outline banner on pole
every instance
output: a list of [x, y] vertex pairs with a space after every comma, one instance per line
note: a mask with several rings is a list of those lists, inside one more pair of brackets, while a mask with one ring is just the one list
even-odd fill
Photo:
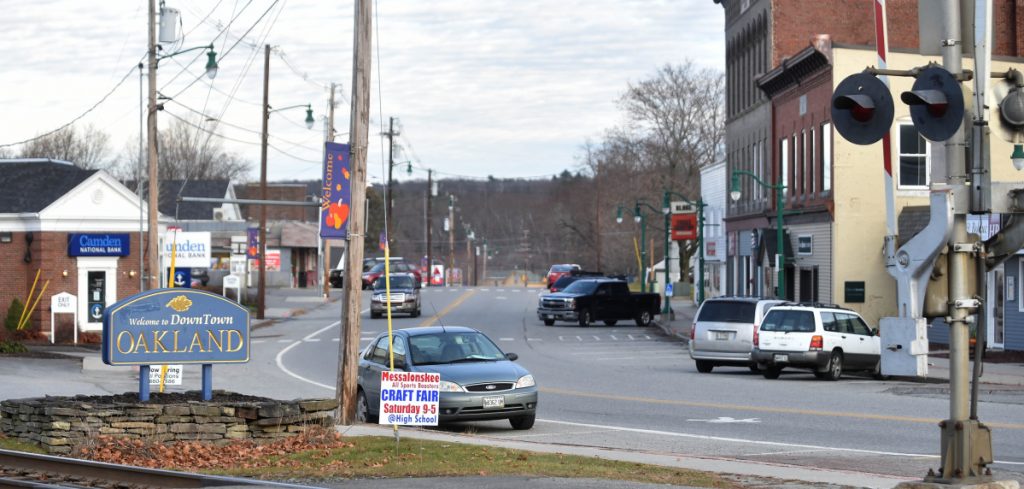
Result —
[[351, 180], [349, 150], [350, 145], [329, 142], [325, 144], [325, 150], [320, 215], [320, 238], [329, 238], [346, 239], [347, 235], [351, 201]]

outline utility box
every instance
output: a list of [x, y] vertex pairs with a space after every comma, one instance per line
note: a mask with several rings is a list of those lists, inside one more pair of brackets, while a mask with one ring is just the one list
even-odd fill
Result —
[[927, 358], [928, 351], [927, 322], [925, 318], [894, 318], [890, 317], [880, 319], [881, 375], [902, 376], [927, 377], [928, 373]]
[[173, 43], [177, 40], [176, 29], [179, 22], [180, 11], [173, 8], [163, 7], [160, 12], [159, 29], [158, 43], [165, 44]]

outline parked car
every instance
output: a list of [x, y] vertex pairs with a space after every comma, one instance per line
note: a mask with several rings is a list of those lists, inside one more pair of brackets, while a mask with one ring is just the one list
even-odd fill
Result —
[[547, 274], [546, 279], [546, 283], [549, 290], [557, 280], [563, 276], [568, 275], [575, 271], [580, 271], [581, 269], [580, 265], [574, 264], [555, 264], [557, 265], [552, 265]]
[[[382, 260], [377, 262], [367, 271], [362, 274], [363, 289], [370, 289], [377, 278], [384, 274], [385, 270], [385, 262]], [[411, 273], [415, 278], [416, 282], [421, 282], [421, 276], [419, 268], [403, 261], [398, 261], [392, 260], [389, 266], [389, 273]]]
[[601, 272], [578, 271], [570, 274], [562, 276], [549, 286], [549, 290], [552, 292], [557, 292], [565, 289], [570, 284], [580, 279], [585, 278], [603, 277], [604, 276]]
[[[344, 281], [344, 271], [347, 258], [344, 253], [337, 263], [336, 267], [332, 268], [329, 272], [329, 276], [328, 280], [331, 286], [335, 288], [342, 288]], [[365, 273], [371, 270], [375, 264], [383, 263], [384, 257], [365, 257], [363, 261], [361, 273]], [[390, 257], [392, 263], [403, 261], [402, 257]], [[364, 280], [363, 289], [367, 288]]]
[[[472, 328], [456, 326], [431, 327], [394, 330], [392, 344], [396, 369], [411, 372], [431, 372], [440, 374], [441, 384], [439, 399], [440, 422], [508, 419], [513, 429], [528, 430], [534, 425], [538, 400], [538, 392], [534, 378], [525, 368], [513, 363], [519, 357], [514, 353], [504, 353], [486, 334]], [[371, 421], [378, 415], [380, 408], [380, 384], [381, 372], [389, 368], [388, 335], [383, 333], [375, 338], [361, 354], [358, 371], [357, 418], [362, 421]]]
[[758, 368], [752, 356], [754, 334], [766, 312], [772, 307], [785, 302], [781, 300], [756, 297], [716, 297], [705, 300], [697, 311], [691, 330], [688, 348], [690, 356], [695, 362], [698, 372], [709, 373], [716, 366], [745, 366], [756, 372]]
[[754, 341], [753, 358], [761, 365], [764, 378], [777, 379], [784, 367], [811, 369], [818, 379], [838, 380], [845, 371], [865, 371], [871, 373], [877, 378], [882, 378], [880, 370], [880, 340], [876, 329], [869, 327], [859, 314], [851, 310], [832, 305], [804, 305], [787, 303], [772, 308], [764, 317]]
[[192, 268], [191, 271], [192, 287], [196, 287], [197, 283], [204, 287], [208, 285], [210, 279], [208, 269], [204, 268]]
[[[391, 313], [406, 313], [413, 317], [417, 317], [421, 315], [420, 283], [411, 273], [390, 274]], [[375, 319], [380, 317], [387, 312], [387, 285], [385, 281], [385, 277], [381, 276], [373, 283], [373, 293], [371, 299], [370, 317]]]
[[560, 292], [544, 294], [540, 295], [537, 315], [548, 326], [553, 326], [556, 320], [573, 321], [584, 327], [590, 326], [594, 321], [602, 321], [607, 325], [615, 325], [618, 320], [634, 320], [638, 326], [648, 326], [654, 316], [660, 310], [660, 295], [655, 293], [631, 293], [625, 281], [605, 278], [583, 278], [574, 282]]

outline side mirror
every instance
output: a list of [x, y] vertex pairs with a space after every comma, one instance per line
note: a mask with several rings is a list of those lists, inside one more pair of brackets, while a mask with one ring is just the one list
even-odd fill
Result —
[[415, 281], [414, 284], [414, 288], [417, 289], [421, 289], [422, 287], [421, 282], [417, 281]]
[[510, 352], [505, 354], [506, 358], [511, 361], [515, 361], [518, 359], [518, 355], [516, 353], [512, 353]]

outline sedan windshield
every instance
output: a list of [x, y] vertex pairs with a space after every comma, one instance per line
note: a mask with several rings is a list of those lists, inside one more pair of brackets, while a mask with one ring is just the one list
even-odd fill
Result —
[[579, 280], [572, 283], [562, 291], [571, 294], [592, 294], [598, 285], [596, 281], [588, 280]]
[[[390, 281], [390, 287], [393, 289], [410, 289], [414, 287], [414, 282], [412, 277], [407, 275], [392, 275]], [[379, 291], [387, 289], [384, 277], [379, 277], [374, 283], [374, 290]]]
[[419, 365], [444, 364], [465, 362], [506, 360], [505, 354], [487, 337], [480, 332], [447, 332], [434, 334], [416, 335], [409, 337], [411, 359], [414, 364]]

